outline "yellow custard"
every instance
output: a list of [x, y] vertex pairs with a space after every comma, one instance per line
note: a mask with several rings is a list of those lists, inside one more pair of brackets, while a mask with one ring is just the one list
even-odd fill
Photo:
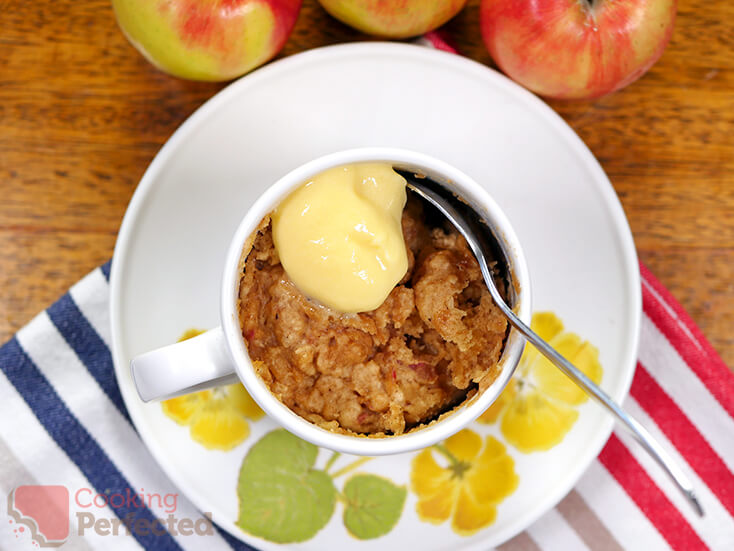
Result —
[[360, 163], [329, 169], [317, 175], [289, 195], [275, 210], [271, 219], [274, 244], [285, 272], [302, 293], [337, 311], [348, 313], [368, 311], [379, 307], [407, 271], [408, 261], [401, 225], [402, 212], [406, 202], [405, 180], [386, 163]]

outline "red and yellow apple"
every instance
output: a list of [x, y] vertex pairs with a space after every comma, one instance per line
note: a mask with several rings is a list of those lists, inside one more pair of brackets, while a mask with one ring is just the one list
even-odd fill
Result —
[[284, 45], [296, 21], [302, 0], [112, 0], [119, 25], [132, 44], [152, 63], [165, 72], [183, 78], [208, 81], [228, 80], [244, 74], [272, 58]]
[[319, 0], [324, 9], [337, 19], [348, 25], [368, 34], [386, 38], [405, 38], [420, 35], [441, 26], [459, 12], [464, 6], [467, 0]]
[[616, 91], [638, 79], [659, 59], [671, 36], [676, 12], [676, 0], [482, 0], [480, 8], [480, 22], [483, 39], [492, 57], [502, 71], [519, 83], [540, 95], [556, 98], [594, 98]]

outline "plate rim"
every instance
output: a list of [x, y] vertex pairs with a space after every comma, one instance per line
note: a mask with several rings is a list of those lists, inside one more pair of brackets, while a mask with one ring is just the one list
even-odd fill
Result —
[[[158, 175], [185, 139], [217, 109], [242, 91], [273, 75], [290, 70], [291, 66], [328, 61], [339, 56], [374, 55], [384, 54], [408, 56], [454, 66], [458, 69], [476, 74], [513, 96], [553, 127], [594, 177], [591, 182], [597, 189], [611, 218], [623, 258], [627, 260], [626, 279], [629, 286], [630, 314], [627, 333], [630, 339], [626, 354], [620, 361], [624, 374], [619, 390], [611, 396], [620, 404], [629, 392], [636, 367], [642, 316], [642, 294], [638, 259], [631, 229], [618, 196], [605, 172], [588, 147], [559, 114], [538, 97], [494, 69], [465, 57], [418, 44], [374, 41], [331, 45], [312, 49], [276, 60], [234, 81], [205, 101], [179, 125], [152, 159], [135, 189], [122, 220], [116, 241], [110, 275], [110, 308], [111, 348], [116, 381], [133, 424], [143, 442], [162, 470], [175, 486], [200, 512], [209, 500], [187, 485], [175, 469], [169, 468], [166, 451], [157, 442], [137, 408], [129, 406], [140, 399], [122, 378], [127, 366], [123, 364], [120, 310], [122, 301], [120, 280], [130, 249], [128, 245], [136, 227], [135, 223], [155, 185]], [[614, 421], [610, 415], [600, 422], [600, 429], [590, 443], [581, 461], [566, 473], [565, 482], [538, 501], [534, 511], [519, 522], [514, 520], [494, 534], [491, 542], [486, 539], [466, 543], [462, 548], [468, 550], [485, 549], [487, 545], [498, 545], [517, 535], [558, 504], [575, 485], [601, 451], [612, 433]], [[212, 510], [213, 519], [218, 526], [237, 539], [261, 549], [282, 549], [282, 546], [238, 529], [234, 522]]]

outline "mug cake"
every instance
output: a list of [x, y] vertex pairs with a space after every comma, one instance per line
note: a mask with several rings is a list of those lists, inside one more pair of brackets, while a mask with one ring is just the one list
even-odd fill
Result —
[[[405, 180], [386, 163], [361, 163], [332, 168], [306, 181], [261, 221], [244, 245], [238, 307], [242, 335], [256, 372], [274, 396], [299, 416], [333, 432], [379, 437], [397, 435], [425, 426], [473, 397], [494, 382], [510, 327], [490, 296], [476, 260], [463, 237], [441, 215], [405, 189]], [[504, 296], [505, 282], [498, 278], [496, 283]]]

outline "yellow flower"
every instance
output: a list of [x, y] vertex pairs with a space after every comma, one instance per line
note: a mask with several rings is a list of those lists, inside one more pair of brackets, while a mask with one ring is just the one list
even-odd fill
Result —
[[[443, 444], [424, 449], [412, 460], [411, 487], [418, 497], [416, 511], [421, 520], [439, 525], [452, 517], [451, 528], [460, 535], [470, 535], [492, 523], [496, 519], [496, 506], [517, 488], [519, 480], [514, 470], [514, 461], [506, 452], [505, 446], [492, 436], [487, 436], [483, 447], [481, 436], [470, 430], [463, 430], [447, 439]], [[442, 467], [434, 458], [437, 453], [444, 457], [447, 465]]]
[[262, 411], [240, 383], [236, 383], [174, 398], [162, 402], [163, 413], [181, 425], [189, 425], [191, 437], [208, 449], [229, 450], [243, 442], [248, 436], [250, 431], [247, 419], [256, 420], [264, 416]]
[[[509, 443], [526, 453], [549, 449], [561, 442], [579, 417], [576, 407], [587, 400], [586, 394], [557, 368], [528, 344], [525, 350], [515, 375], [495, 402], [477, 421], [484, 423], [493, 423], [501, 418], [501, 432]], [[530, 326], [553, 347], [597, 384], [601, 381], [603, 370], [598, 360], [598, 349], [574, 333], [564, 332], [561, 320], [553, 312], [535, 313]]]
[[[255, 421], [265, 415], [240, 383], [230, 385], [214, 388], [166, 400], [161, 403], [163, 412], [180, 425], [189, 426], [191, 437], [208, 449], [229, 450], [243, 442], [250, 433], [248, 419]], [[188, 330], [180, 340], [191, 338], [204, 331]]]

